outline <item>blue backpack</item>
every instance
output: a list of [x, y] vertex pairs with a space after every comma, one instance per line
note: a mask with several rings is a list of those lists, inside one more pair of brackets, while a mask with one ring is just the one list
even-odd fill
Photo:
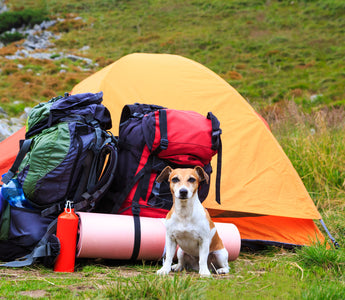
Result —
[[40, 104], [33, 108], [28, 117], [25, 140], [21, 141], [21, 148], [14, 163], [10, 169], [2, 178], [3, 185], [1, 189], [2, 203], [2, 212], [0, 222], [0, 260], [10, 260], [28, 253], [32, 250], [47, 230], [48, 226], [63, 210], [67, 200], [72, 201], [76, 211], [94, 211], [112, 183], [117, 165], [117, 140], [107, 130], [112, 127], [110, 112], [101, 104], [103, 93], [94, 93], [71, 95], [67, 94], [63, 97], [56, 97], [45, 103]]

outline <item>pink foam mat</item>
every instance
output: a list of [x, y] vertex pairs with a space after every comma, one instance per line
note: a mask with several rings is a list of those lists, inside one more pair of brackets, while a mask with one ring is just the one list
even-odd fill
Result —
[[[131, 258], [133, 250], [135, 234], [134, 233], [134, 220], [133, 216], [78, 212], [80, 220], [79, 231], [79, 238], [77, 246], [77, 257], [84, 258], [98, 258], [127, 260]], [[140, 251], [137, 260], [160, 260], [164, 254], [165, 248], [165, 232], [164, 219], [156, 218], [140, 217], [141, 235]], [[229, 261], [235, 260], [238, 256], [240, 251], [241, 241], [239, 232], [237, 228], [234, 224], [226, 223], [215, 223], [219, 235], [229, 253]]]

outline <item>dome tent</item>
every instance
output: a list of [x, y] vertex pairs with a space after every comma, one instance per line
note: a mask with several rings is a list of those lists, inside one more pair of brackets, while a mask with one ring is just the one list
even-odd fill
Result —
[[[204, 204], [208, 209], [213, 219], [218, 222], [232, 222], [239, 228], [243, 243], [261, 243], [289, 245], [308, 245], [317, 240], [325, 240], [313, 220], [321, 217], [295, 169], [270, 131], [254, 110], [238, 92], [216, 74], [199, 63], [180, 56], [167, 54], [150, 54], [136, 53], [125, 56], [76, 85], [72, 93], [104, 91], [104, 103], [111, 112], [114, 125], [118, 124], [122, 108], [125, 104], [136, 102], [154, 104], [176, 109], [196, 111], [204, 115], [211, 110], [220, 121], [222, 130], [223, 155], [221, 191], [221, 206], [215, 200], [215, 190], [212, 184], [209, 195]], [[113, 128], [113, 134], [117, 134], [117, 128]], [[212, 161], [212, 166], [216, 167], [216, 162]]]
[[[125, 56], [85, 79], [73, 88], [72, 94], [103, 91], [104, 105], [110, 110], [113, 123], [112, 133], [118, 135], [118, 126], [123, 105], [137, 102], [159, 105], [174, 109], [197, 111], [203, 115], [210, 111], [220, 120], [222, 131], [223, 154], [222, 161], [221, 205], [215, 202], [215, 185], [211, 183], [209, 196], [203, 203], [215, 222], [233, 223], [239, 228], [243, 245], [271, 244], [288, 246], [309, 245], [316, 241], [323, 241], [324, 237], [313, 221], [321, 217], [300, 178], [279, 144], [260, 117], [239, 93], [215, 73], [197, 62], [180, 56], [167, 54], [150, 54], [136, 53]], [[0, 154], [8, 149], [5, 140], [0, 146]], [[212, 166], [216, 169], [216, 161], [212, 161]], [[12, 160], [3, 173], [11, 166]], [[17, 146], [13, 156], [17, 154]]]

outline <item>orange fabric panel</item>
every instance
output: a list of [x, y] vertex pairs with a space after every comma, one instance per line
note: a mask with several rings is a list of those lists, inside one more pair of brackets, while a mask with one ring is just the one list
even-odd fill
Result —
[[13, 163], [16, 157], [19, 150], [19, 142], [20, 140], [25, 138], [25, 126], [18, 131], [0, 143], [0, 176], [7, 172], [9, 170]]
[[241, 235], [241, 239], [269, 241], [284, 243], [295, 245], [310, 245], [318, 241], [323, 242], [325, 238], [316, 225], [313, 220], [281, 217], [273, 216], [259, 216], [257, 217], [224, 218], [211, 218], [216, 222], [232, 223], [236, 225]]
[[[300, 178], [280, 146], [267, 127], [253, 109], [236, 90], [216, 74], [200, 64], [181, 56], [165, 54], [142, 54], [137, 53], [125, 56], [112, 64], [84, 80], [73, 88], [72, 93], [104, 91], [104, 103], [111, 112], [114, 126], [112, 130], [114, 134], [118, 135], [118, 125], [123, 105], [137, 102], [155, 104], [175, 109], [194, 110], [206, 116], [208, 111], [212, 111], [220, 121], [222, 130], [223, 154], [221, 191], [222, 203], [220, 207], [216, 202], [214, 182], [212, 182], [209, 196], [204, 203], [207, 208], [228, 210], [278, 216], [307, 219], [320, 219], [321, 217]], [[216, 169], [216, 157], [211, 162]]]

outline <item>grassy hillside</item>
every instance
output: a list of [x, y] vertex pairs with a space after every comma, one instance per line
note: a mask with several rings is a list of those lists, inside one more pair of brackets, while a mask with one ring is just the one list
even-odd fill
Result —
[[[46, 9], [52, 18], [70, 18], [69, 23], [54, 29], [65, 32], [55, 45], [62, 51], [76, 53], [86, 44], [91, 48], [83, 54], [99, 63], [99, 68], [129, 53], [142, 52], [173, 53], [182, 55], [200, 62], [222, 76], [256, 107], [266, 107], [271, 104], [286, 100], [293, 100], [307, 109], [312, 108], [317, 109], [324, 105], [332, 106], [343, 104], [345, 100], [343, 84], [345, 77], [345, 63], [343, 57], [345, 50], [344, 34], [345, 22], [345, 5], [343, 1], [330, 0], [322, 1], [262, 1], [258, 0], [228, 1], [221, 0], [207, 1], [200, 0], [186, 1], [140, 1], [93, 0], [79, 1], [47, 1], [14, 0], [8, 5], [14, 9], [26, 7]], [[48, 94], [68, 90], [79, 80], [89, 74], [81, 74], [71, 66], [68, 78], [59, 78], [58, 74], [59, 64], [43, 64], [39, 69], [50, 70], [49, 80], [58, 79], [59, 83], [45, 82], [37, 82], [50, 90], [42, 94], [42, 88], [27, 95], [11, 95], [10, 99], [42, 99]], [[9, 97], [5, 91], [9, 84], [15, 87], [12, 78], [0, 78], [8, 82], [0, 87], [0, 97]], [[8, 69], [7, 63], [1, 60], [2, 68], [13, 76], [15, 72]], [[85, 22], [72, 20], [70, 16], [81, 16]], [[26, 61], [25, 66], [36, 63]]]
[[[200, 62], [221, 76], [235, 88], [268, 120], [273, 132], [297, 170], [329, 228], [341, 245], [345, 245], [345, 143], [344, 139], [345, 97], [345, 2], [336, 0], [299, 0], [289, 1], [267, 0], [104, 0], [12, 0], [6, 2], [10, 9], [16, 11], [26, 8], [43, 9], [51, 19], [65, 19], [50, 29], [56, 34], [61, 34], [49, 51], [56, 60], [40, 60], [31, 58], [12, 60], [4, 58], [22, 48], [23, 41], [13, 42], [0, 49], [0, 106], [12, 116], [19, 115], [24, 108], [70, 90], [79, 81], [124, 55], [135, 52], [169, 53], [182, 55]], [[25, 290], [40, 290], [42, 295], [61, 298], [79, 295], [83, 297], [117, 298], [186, 299], [197, 297], [208, 299], [216, 298], [227, 299], [229, 295], [235, 298], [318, 299], [345, 299], [345, 249], [327, 251], [320, 245], [294, 253], [275, 248], [259, 254], [243, 253], [233, 265], [230, 275], [220, 280], [208, 280], [186, 275], [156, 281], [152, 274], [158, 266], [136, 266], [128, 279], [121, 270], [107, 266], [78, 266], [79, 273], [71, 276], [54, 276], [46, 269], [34, 269], [22, 274], [4, 273], [0, 289], [10, 298]], [[60, 52], [92, 58], [93, 64], [62, 58]]]

